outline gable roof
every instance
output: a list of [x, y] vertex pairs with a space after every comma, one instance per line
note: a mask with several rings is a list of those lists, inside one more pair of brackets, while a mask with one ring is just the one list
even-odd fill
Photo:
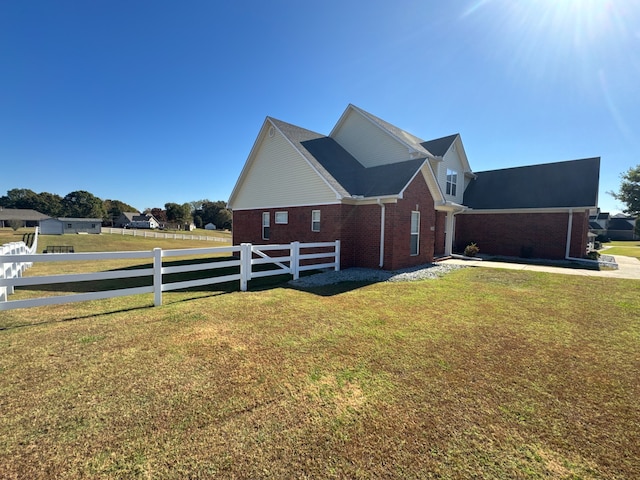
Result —
[[421, 145], [433, 155], [439, 157], [444, 156], [459, 135], [460, 134], [454, 134], [448, 136], [428, 141], [422, 142]]
[[593, 158], [481, 172], [476, 172], [477, 178], [471, 181], [464, 194], [463, 204], [473, 209], [557, 208], [593, 207], [597, 205], [599, 179], [600, 157]]
[[[140, 215], [140, 213], [136, 212], [121, 212], [121, 214], [120, 216], [124, 216], [127, 220], [132, 221], [134, 217]], [[119, 218], [121, 217], [117, 217]]]
[[635, 225], [629, 220], [634, 220], [627, 218], [617, 218], [615, 217], [610, 220], [608, 227], [608, 230], [633, 230]]
[[403, 162], [366, 168], [344, 149], [334, 140], [328, 136], [301, 142], [301, 146], [310, 153], [329, 175], [351, 196], [361, 196], [366, 197], [395, 195], [400, 194], [423, 164], [425, 159], [414, 159]]
[[339, 144], [334, 139], [273, 118], [268, 118], [314, 167], [319, 174], [338, 192], [344, 197], [370, 197], [394, 195], [399, 195], [420, 169], [425, 161], [426, 157], [408, 160], [403, 162], [366, 168]]

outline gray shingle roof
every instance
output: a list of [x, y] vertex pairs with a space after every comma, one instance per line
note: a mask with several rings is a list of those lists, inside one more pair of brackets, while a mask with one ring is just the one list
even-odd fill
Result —
[[634, 225], [624, 218], [612, 218], [609, 223], [608, 230], [634, 230]]
[[471, 181], [464, 194], [464, 205], [476, 209], [548, 208], [571, 207], [593, 207], [597, 206], [600, 158], [593, 158], [497, 170], [481, 172], [476, 172], [477, 178]]
[[459, 134], [455, 134], [424, 142], [421, 145], [433, 155], [440, 157], [444, 156], [451, 146]]
[[4, 208], [0, 208], [0, 220], [5, 221], [13, 220], [32, 221], [38, 221], [43, 219], [50, 218], [48, 216], [37, 211], [32, 209], [22, 209]]

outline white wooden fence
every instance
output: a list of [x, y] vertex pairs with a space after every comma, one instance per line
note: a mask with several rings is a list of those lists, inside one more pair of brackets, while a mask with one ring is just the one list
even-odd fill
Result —
[[178, 233], [171, 233], [148, 229], [129, 229], [110, 227], [102, 227], [101, 233], [116, 234], [134, 236], [146, 238], [159, 238], [172, 239], [195, 240], [208, 241], [224, 243], [231, 243], [231, 239], [229, 238], [205, 235], [186, 234]]
[[[0, 302], [6, 302], [9, 295], [14, 293], [14, 288], [12, 284], [5, 284], [1, 281], [4, 279], [17, 278], [21, 277], [24, 271], [32, 266], [32, 262], [26, 261], [13, 261], [11, 262], [0, 262]], [[18, 256], [34, 254], [37, 250], [39, 229], [36, 227], [32, 244], [29, 248], [24, 242], [13, 242], [6, 244], [0, 246], [0, 259], [10, 256]]]
[[[15, 247], [0, 255], [0, 311], [21, 308], [69, 303], [149, 293], [154, 293], [154, 306], [162, 305], [162, 292], [234, 281], [239, 281], [240, 290], [246, 291], [249, 279], [290, 273], [296, 280], [303, 271], [331, 268], [335, 270], [340, 270], [340, 241], [333, 242], [305, 243], [294, 242], [284, 245], [262, 245], [242, 244], [238, 246], [216, 247], [191, 249], [138, 251], [88, 253], [39, 254], [25, 253]], [[123, 279], [137, 277], [152, 277], [152, 285], [111, 290], [9, 301], [7, 297], [14, 291], [14, 287], [59, 284], [76, 282]], [[152, 266], [148, 268], [45, 276], [22, 277], [23, 265], [40, 262], [94, 261], [116, 259], [152, 259]], [[238, 266], [238, 273], [227, 275], [213, 275], [207, 278], [163, 283], [163, 275], [219, 269]], [[227, 254], [235, 258], [223, 261], [217, 260], [178, 266], [163, 266], [163, 258]], [[263, 271], [253, 269], [258, 265], [273, 265], [272, 269]]]

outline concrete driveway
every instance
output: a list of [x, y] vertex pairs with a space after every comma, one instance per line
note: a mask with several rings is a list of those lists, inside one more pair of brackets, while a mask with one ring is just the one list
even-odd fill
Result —
[[447, 263], [474, 267], [499, 268], [517, 270], [537, 271], [542, 272], [572, 275], [578, 275], [596, 277], [602, 277], [640, 280], [640, 261], [636, 257], [614, 256], [619, 268], [616, 270], [601, 270], [603, 271], [557, 266], [548, 266], [528, 264], [510, 263], [506, 261], [499, 262], [495, 261], [452, 259], [445, 260], [439, 263]]

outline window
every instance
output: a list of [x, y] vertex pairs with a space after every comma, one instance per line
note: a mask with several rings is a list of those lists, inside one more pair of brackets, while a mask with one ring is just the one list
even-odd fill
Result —
[[269, 239], [270, 235], [270, 213], [268, 212], [263, 212], [262, 217], [262, 239], [267, 240]]
[[311, 230], [314, 232], [320, 232], [320, 221], [321, 211], [319, 210], [314, 210], [312, 211], [312, 215]]
[[447, 169], [446, 186], [446, 194], [453, 196], [456, 196], [457, 186], [457, 173], [455, 170]]
[[411, 214], [411, 224], [410, 247], [410, 255], [414, 256], [419, 254], [419, 239], [420, 213], [414, 210]]
[[287, 210], [282, 212], [275, 212], [275, 223], [278, 224], [288, 224], [288, 214]]

